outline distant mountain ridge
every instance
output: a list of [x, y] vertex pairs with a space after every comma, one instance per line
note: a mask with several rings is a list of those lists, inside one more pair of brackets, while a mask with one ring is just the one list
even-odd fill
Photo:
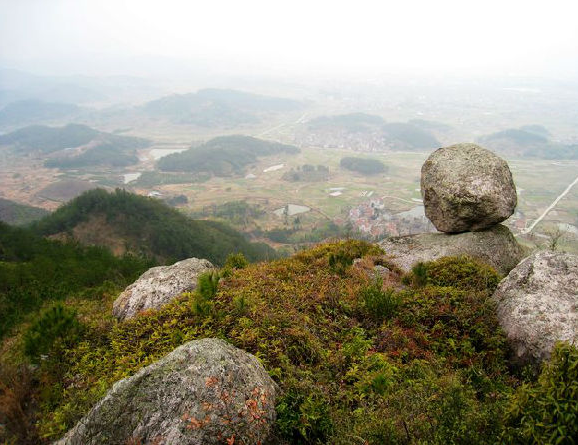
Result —
[[175, 94], [148, 102], [138, 109], [139, 112], [148, 116], [161, 119], [165, 119], [178, 124], [192, 124], [204, 127], [225, 126], [232, 126], [240, 124], [255, 123], [260, 121], [260, 116], [266, 113], [279, 113], [299, 110], [303, 105], [299, 102], [294, 100], [267, 96], [229, 89], [202, 89], [195, 93], [181, 94]]
[[479, 141], [486, 146], [499, 153], [510, 156], [527, 157], [545, 159], [578, 159], [578, 144], [571, 145], [559, 143], [554, 141], [550, 138], [551, 134], [546, 128], [540, 125], [527, 125], [517, 128], [510, 128], [480, 137]]
[[22, 100], [8, 103], [4, 108], [0, 109], [0, 126], [10, 126], [41, 122], [44, 121], [54, 121], [62, 119], [69, 119], [81, 112], [82, 108], [74, 104], [58, 102], [48, 102], [37, 100]]
[[137, 195], [118, 189], [111, 193], [101, 189], [95, 189], [84, 193], [58, 209], [32, 226], [35, 232], [44, 236], [54, 236], [75, 239], [83, 244], [105, 246], [120, 255], [128, 252], [154, 258], [161, 262], [170, 262], [191, 257], [204, 258], [216, 264], [223, 264], [228, 254], [241, 252], [251, 261], [277, 257], [276, 252], [267, 245], [251, 243], [245, 239], [243, 235], [224, 224], [212, 221], [191, 219], [160, 201]]

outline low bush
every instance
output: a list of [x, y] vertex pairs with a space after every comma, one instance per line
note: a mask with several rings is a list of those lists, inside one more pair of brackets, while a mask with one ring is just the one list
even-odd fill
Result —
[[363, 307], [366, 314], [377, 320], [383, 320], [392, 317], [400, 304], [400, 299], [393, 289], [389, 289], [383, 290], [383, 281], [381, 278], [377, 278], [370, 284], [362, 288], [360, 292], [361, 298], [363, 302]]
[[501, 437], [503, 443], [513, 444], [544, 443], [568, 445], [574, 445], [578, 436], [578, 351], [576, 347], [567, 343], [558, 343], [553, 352], [550, 362], [545, 364], [537, 382], [523, 385], [518, 390], [512, 400], [505, 416], [505, 427]]
[[[403, 288], [397, 272], [388, 273], [387, 281], [396, 291], [383, 290], [373, 271], [381, 252], [376, 246], [352, 240], [321, 245], [284, 259], [232, 269], [227, 277], [207, 273], [200, 279], [197, 292], [185, 294], [173, 302], [120, 323], [107, 322], [87, 324], [87, 333], [62, 356], [58, 375], [44, 375], [44, 393], [37, 422], [45, 441], [57, 439], [83, 416], [115, 382], [134, 373], [190, 340], [208, 337], [222, 338], [256, 356], [280, 387], [274, 431], [276, 444], [401, 444], [490, 443], [499, 437], [502, 419], [509, 395], [519, 379], [508, 369], [505, 336], [499, 328], [491, 298], [491, 280], [459, 279], [454, 285], [434, 280], [423, 287]], [[443, 260], [427, 264], [428, 271], [436, 271], [433, 279], [441, 281]], [[472, 264], [470, 277], [483, 276], [485, 268]], [[330, 258], [342, 258], [335, 263], [347, 264], [338, 272], [330, 266]], [[108, 296], [102, 310], [108, 313], [113, 296]]]
[[56, 303], [41, 313], [38, 317], [26, 331], [24, 335], [24, 353], [35, 362], [39, 361], [41, 357], [49, 354], [57, 342], [58, 349], [70, 348], [77, 341], [82, 330], [82, 327], [76, 317], [76, 311], [63, 305], [62, 303]]

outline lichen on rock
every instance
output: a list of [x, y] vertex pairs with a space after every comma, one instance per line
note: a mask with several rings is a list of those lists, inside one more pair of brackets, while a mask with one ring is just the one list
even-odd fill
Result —
[[543, 251], [527, 257], [502, 280], [493, 296], [497, 304], [498, 319], [513, 349], [514, 360], [522, 364], [537, 364], [548, 359], [555, 344], [558, 340], [578, 344], [578, 256], [566, 253]]
[[380, 247], [385, 251], [388, 258], [405, 272], [409, 271], [415, 263], [430, 261], [446, 256], [454, 256], [467, 255], [478, 259], [488, 264], [504, 275], [514, 268], [525, 255], [525, 250], [516, 240], [508, 228], [502, 225], [497, 225], [487, 230], [476, 232], [468, 232], [456, 234], [436, 233], [427, 233], [398, 237], [389, 238], [379, 243]]
[[495, 154], [475, 144], [463, 143], [441, 148], [432, 153], [422, 166], [421, 177], [421, 189], [426, 215], [439, 231], [452, 233], [483, 230], [503, 221], [513, 214], [517, 201], [516, 189], [507, 163]]
[[157, 309], [170, 301], [184, 292], [191, 291], [196, 288], [198, 276], [214, 267], [207, 259], [190, 258], [178, 262], [170, 266], [162, 266], [151, 268], [139, 277], [137, 281], [127, 287], [119, 296], [113, 304], [113, 315], [120, 320], [131, 318], [140, 312], [149, 309]]
[[112, 388], [75, 427], [66, 434], [56, 445], [124, 445], [128, 443], [149, 444], [173, 444], [186, 445], [234, 443], [251, 444], [264, 444], [268, 442], [275, 417], [275, 402], [278, 388], [264, 368], [254, 356], [231, 345], [222, 340], [210, 338], [192, 341], [181, 346], [160, 360], [141, 370], [133, 376], [117, 382]]

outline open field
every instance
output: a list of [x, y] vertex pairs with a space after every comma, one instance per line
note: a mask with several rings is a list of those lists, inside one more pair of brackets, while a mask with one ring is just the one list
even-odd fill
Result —
[[[206, 140], [218, 134], [211, 131], [188, 131], [182, 128], [175, 132], [168, 128], [151, 127], [134, 135], [154, 138], [153, 146], [139, 150], [139, 164], [122, 169], [83, 169], [62, 171], [43, 167], [42, 159], [30, 158], [19, 159], [3, 156], [0, 160], [1, 197], [51, 210], [58, 206], [59, 202], [45, 199], [39, 192], [46, 187], [64, 179], [77, 179], [108, 187], [125, 187], [145, 196], [154, 190], [164, 197], [184, 195], [189, 202], [181, 206], [182, 212], [199, 215], [208, 208], [234, 201], [243, 201], [260, 209], [260, 217], [249, 223], [245, 220], [241, 226], [233, 222], [241, 230], [291, 228], [306, 232], [320, 224], [330, 221], [343, 225], [348, 222], [349, 209], [380, 198], [386, 211], [394, 214], [411, 210], [420, 205], [419, 183], [421, 166], [428, 154], [412, 152], [372, 153], [356, 153], [352, 155], [381, 160], [387, 167], [386, 172], [367, 176], [340, 168], [340, 159], [353, 154], [350, 150], [313, 147], [301, 147], [300, 154], [268, 156], [248, 167], [244, 173], [252, 176], [199, 178], [199, 182], [187, 183], [178, 179], [171, 183], [170, 173], [165, 184], [140, 185], [136, 182], [124, 184], [124, 174], [152, 171], [160, 153], [186, 149], [194, 141]], [[564, 161], [517, 159], [508, 159], [519, 194], [518, 211], [507, 223], [516, 235], [529, 227], [576, 177], [578, 161]], [[578, 186], [570, 190], [529, 234], [519, 238], [530, 245], [544, 243], [555, 232], [562, 230], [561, 245], [568, 245], [570, 250], [578, 250], [578, 234], [574, 233], [578, 223]], [[272, 122], [250, 128], [250, 134], [282, 142], [288, 142], [295, 127], [302, 124], [306, 116], [296, 114], [285, 122]], [[305, 164], [328, 167], [330, 173], [327, 180], [312, 182], [292, 182], [282, 179], [284, 174]], [[311, 211], [298, 215], [298, 226], [293, 217], [287, 218], [273, 212], [289, 204], [307, 206]], [[269, 168], [280, 164], [284, 165], [279, 170], [264, 172]]]

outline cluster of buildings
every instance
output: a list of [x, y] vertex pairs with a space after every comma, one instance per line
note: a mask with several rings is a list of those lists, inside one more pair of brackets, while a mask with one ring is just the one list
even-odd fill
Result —
[[338, 131], [334, 132], [323, 132], [319, 132], [300, 134], [295, 137], [294, 143], [300, 146], [346, 149], [350, 149], [354, 151], [369, 152], [382, 152], [388, 149], [395, 148], [393, 143], [385, 138], [382, 132], [374, 132], [346, 133]]
[[380, 197], [366, 201], [350, 209], [348, 219], [354, 230], [370, 238], [375, 239], [391, 236], [400, 236], [426, 232], [432, 232], [436, 229], [425, 215], [423, 206], [419, 205], [407, 211], [397, 213], [393, 213], [386, 209], [383, 201]]

